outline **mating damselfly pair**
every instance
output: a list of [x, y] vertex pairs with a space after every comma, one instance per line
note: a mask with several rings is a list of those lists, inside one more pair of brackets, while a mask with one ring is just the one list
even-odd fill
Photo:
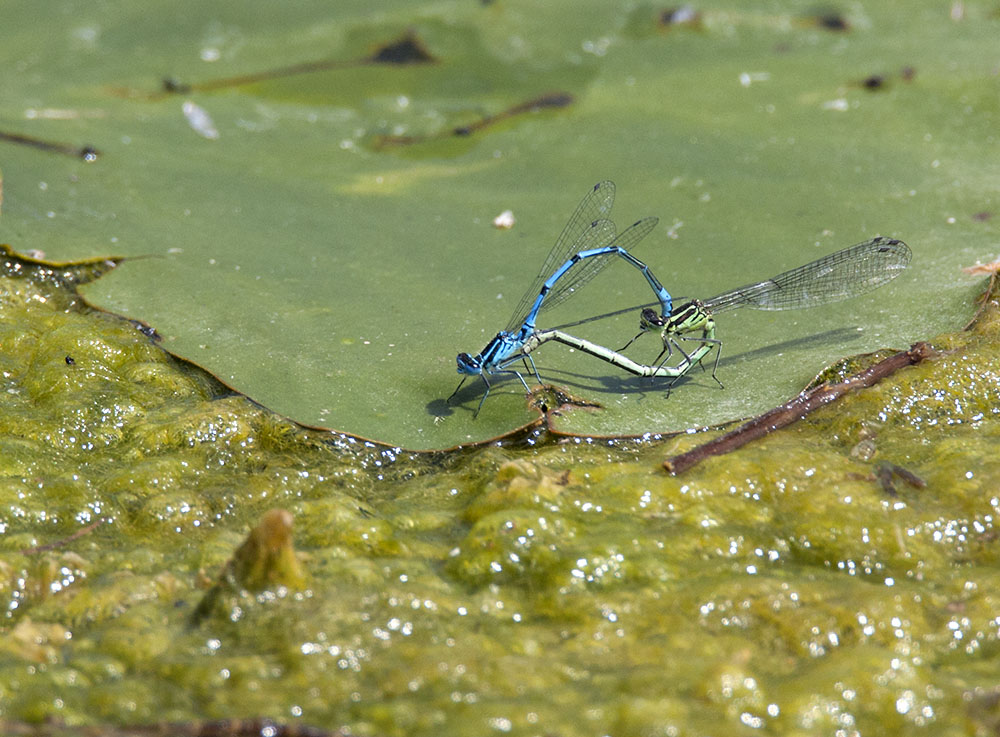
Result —
[[[488, 376], [512, 374], [530, 391], [521, 373], [513, 367], [519, 362], [540, 381], [531, 353], [546, 342], [560, 342], [639, 376], [669, 378], [668, 389], [716, 348], [712, 377], [721, 385], [716, 375], [722, 343], [715, 335], [715, 314], [742, 307], [763, 310], [783, 310], [816, 307], [857, 296], [888, 283], [905, 269], [912, 255], [903, 241], [879, 236], [762, 281], [749, 284], [705, 300], [691, 300], [674, 307], [671, 295], [643, 262], [628, 251], [656, 227], [657, 218], [643, 218], [618, 235], [610, 216], [616, 190], [612, 181], [599, 182], [581, 202], [554, 245], [537, 276], [517, 306], [506, 328], [498, 333], [477, 356], [461, 352], [457, 357], [457, 371], [465, 376], [447, 401], [452, 399], [469, 376], [481, 376], [486, 388], [473, 416], [477, 416], [492, 388]], [[613, 350], [557, 329], [538, 329], [536, 322], [539, 313], [567, 300], [608, 264], [615, 255], [640, 270], [658, 301], [641, 306], [639, 334], [659, 328], [663, 349], [651, 363], [638, 362], [621, 353], [636, 339], [629, 340], [622, 349]], [[666, 364], [676, 350], [683, 357], [674, 367]], [[629, 308], [593, 318], [610, 317], [636, 308]], [[681, 340], [694, 345], [694, 350], [684, 350]]]

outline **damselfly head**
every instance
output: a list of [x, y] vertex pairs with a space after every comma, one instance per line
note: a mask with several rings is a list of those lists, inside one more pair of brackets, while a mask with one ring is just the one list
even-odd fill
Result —
[[664, 327], [665, 319], [658, 314], [654, 309], [646, 308], [641, 311], [640, 318], [640, 330], [647, 330]]
[[474, 357], [464, 352], [457, 355], [457, 369], [458, 373], [470, 375], [478, 375], [482, 373], [482, 368], [481, 363], [477, 357]]

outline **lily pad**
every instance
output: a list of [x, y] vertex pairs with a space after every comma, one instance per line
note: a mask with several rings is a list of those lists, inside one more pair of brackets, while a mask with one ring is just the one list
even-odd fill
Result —
[[[111, 255], [140, 256], [83, 289], [89, 301], [156, 327], [168, 349], [203, 366], [256, 400], [297, 420], [414, 448], [441, 447], [490, 438], [534, 419], [517, 380], [499, 382], [475, 420], [481, 388], [469, 381], [449, 407], [458, 351], [477, 352], [502, 327], [581, 196], [599, 179], [618, 182], [618, 226], [655, 214], [662, 222], [637, 251], [675, 296], [703, 297], [763, 278], [878, 234], [904, 239], [915, 252], [911, 269], [889, 286], [859, 299], [807, 312], [727, 314], [717, 325], [723, 348], [718, 385], [697, 371], [665, 397], [664, 388], [553, 344], [535, 357], [542, 378], [602, 407], [566, 413], [559, 427], [585, 433], [665, 432], [751, 414], [795, 391], [837, 357], [908, 342], [958, 325], [974, 293], [958, 266], [982, 257], [991, 239], [992, 165], [981, 153], [997, 127], [991, 59], [975, 52], [995, 39], [997, 20], [949, 25], [935, 2], [863, 8], [852, 4], [839, 25], [815, 22], [808, 3], [788, 3], [780, 13], [701, 7], [698, 23], [666, 25], [651, 6], [625, 12], [596, 0], [572, 4], [383, 2], [376, 16], [362, 3], [245, 4], [230, 9], [190, 3], [52, 5], [47, 35], [39, 39], [31, 6], [10, 10], [7, 53], [14, 69], [1, 109], [6, 130], [99, 151], [95, 162], [3, 143], [4, 199], [1, 235], [19, 251], [39, 250], [56, 261]], [[548, 326], [650, 300], [644, 280], [625, 264], [613, 264], [574, 299], [547, 314]], [[164, 77], [196, 83], [322, 60], [343, 59], [345, 66], [227, 88], [162, 95]], [[357, 64], [409, 31], [435, 60], [431, 64]], [[578, 335], [615, 348], [635, 334], [636, 313], [574, 328]], [[652, 338], [629, 349], [633, 358], [651, 360], [660, 350]], [[513, 229], [494, 229], [492, 219], [507, 208], [515, 214]], [[566, 105], [530, 104], [556, 92]], [[921, 23], [922, 34], [906, 34], [906, 23]], [[410, 141], [385, 147], [387, 135]]]

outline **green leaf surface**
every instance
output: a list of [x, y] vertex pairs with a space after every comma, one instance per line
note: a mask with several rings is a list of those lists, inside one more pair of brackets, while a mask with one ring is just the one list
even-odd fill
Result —
[[[652, 6], [631, 9], [595, 2], [380, 3], [377, 13], [366, 3], [219, 6], [193, 3], [55, 3], [40, 36], [31, 3], [9, 4], [6, 89], [0, 108], [3, 131], [99, 150], [96, 162], [4, 142], [0, 154], [5, 177], [1, 236], [19, 251], [39, 250], [55, 261], [113, 254], [139, 257], [83, 289], [89, 301], [155, 326], [168, 349], [209, 369], [230, 385], [291, 418], [413, 448], [441, 447], [491, 438], [535, 419], [517, 380], [501, 380], [474, 421], [482, 386], [469, 380], [449, 407], [458, 351], [477, 353], [505, 322], [581, 197], [598, 180], [616, 180], [618, 230], [646, 215], [660, 216], [660, 226], [636, 250], [675, 296], [701, 297], [763, 278], [878, 234], [903, 239], [915, 252], [911, 269], [885, 289], [830, 307], [792, 313], [732, 313], [719, 318], [721, 391], [708, 373], [694, 372], [665, 399], [664, 387], [552, 344], [535, 354], [541, 378], [603, 407], [564, 413], [557, 426], [569, 432], [626, 434], [671, 431], [755, 413], [797, 391], [827, 364], [842, 356], [910, 342], [959, 325], [975, 293], [959, 267], [993, 254], [996, 168], [986, 152], [996, 143], [998, 83], [991, 54], [1000, 22], [988, 15], [952, 22], [937, 2], [847, 5], [845, 30], [830, 30], [811, 17], [812, 3], [700, 5], [698, 21], [665, 27]], [[546, 314], [542, 328], [650, 300], [646, 283], [630, 266], [614, 263], [572, 300]], [[338, 60], [326, 70], [221, 89], [198, 89], [197, 84], [319, 60]], [[402, 65], [358, 63], [410, 32], [435, 61]], [[575, 334], [615, 348], [635, 334], [637, 313], [572, 329]], [[159, 95], [165, 76], [197, 87], [184, 95]], [[649, 335], [629, 355], [649, 361], [660, 351]], [[518, 221], [509, 231], [492, 227], [492, 219], [510, 208]], [[526, 105], [553, 92], [566, 106]]]

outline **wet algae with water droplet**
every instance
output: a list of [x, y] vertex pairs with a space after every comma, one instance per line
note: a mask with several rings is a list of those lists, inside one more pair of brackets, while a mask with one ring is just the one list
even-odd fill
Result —
[[[597, 441], [487, 447], [458, 453], [411, 455], [296, 428], [165, 354], [132, 324], [86, 308], [64, 285], [18, 277], [0, 278], [3, 398], [0, 475], [0, 724], [9, 732], [47, 721], [54, 734], [72, 734], [72, 725], [181, 724], [189, 731], [205, 720], [262, 717], [372, 735], [580, 734], [738, 733], [759, 726], [773, 733], [827, 734], [840, 728], [929, 734], [994, 725], [997, 588], [998, 436], [1000, 320], [993, 305], [975, 330], [934, 340], [942, 354], [732, 455], [710, 460], [680, 479], [658, 469], [663, 456], [698, 442], [699, 435], [658, 442]], [[286, 588], [263, 576], [216, 615], [192, 628], [188, 619], [203, 597], [202, 578], [236, 568], [246, 533], [266, 511], [281, 529], [294, 514], [294, 545], [308, 588]], [[876, 461], [892, 462], [927, 481], [888, 495], [878, 481]], [[850, 451], [863, 440], [870, 461]]]
[[[545, 436], [451, 453], [416, 454], [297, 427], [162, 351], [135, 325], [87, 308], [67, 287], [82, 278], [17, 269], [0, 282], [0, 734], [132, 734], [127, 724], [192, 735], [205, 721], [259, 716], [364, 735], [601, 734], [991, 734], [1000, 720], [997, 689], [998, 323], [993, 306], [974, 332], [935, 338], [941, 355], [757, 443], [671, 479], [660, 462], [702, 439], [555, 442]], [[51, 14], [43, 27], [32, 5], [5, 8], [5, 51], [22, 74], [8, 75], [8, 117], [44, 140], [94, 142], [103, 154], [92, 164], [5, 145], [4, 237], [62, 259], [113, 253], [167, 256], [128, 263], [85, 289], [89, 299], [148, 322], [230, 382], [256, 380], [303, 420], [331, 395], [291, 373], [330, 379], [351, 423], [407, 433], [428, 447], [508, 428], [524, 416], [522, 391], [499, 386], [487, 416], [453, 434], [448, 419], [467, 421], [473, 398], [418, 437], [456, 381], [453, 354], [480, 348], [499, 326], [585, 187], [610, 176], [621, 185], [621, 224], [652, 213], [662, 217], [657, 274], [679, 292], [702, 297], [882, 232], [914, 246], [914, 267], [888, 291], [838, 312], [735, 318], [725, 326], [724, 391], [694, 376], [673, 399], [561, 353], [547, 353], [542, 374], [573, 394], [620, 404], [618, 418], [678, 427], [685, 400], [728, 418], [749, 411], [745, 394], [784, 398], [829, 360], [855, 351], [859, 326], [869, 349], [929, 338], [970, 313], [975, 287], [957, 266], [992, 257], [994, 162], [984, 155], [997, 131], [993, 59], [997, 20], [972, 3], [953, 21], [939, 2], [854, 4], [820, 22], [810, 2], [774, 8], [699, 7], [693, 27], [662, 27], [663, 9], [624, 11], [610, 4], [445, 3], [431, 6], [385, 1], [374, 28], [369, 3], [252, 4], [252, 22], [226, 6], [110, 2]], [[442, 64], [394, 77], [380, 70], [198, 96], [221, 134], [211, 142], [189, 130], [178, 98], [144, 104], [109, 93], [113, 85], [153, 89], [168, 72], [192, 81], [326, 57], [357, 58], [412, 26]], [[304, 589], [276, 580], [233, 593], [219, 613], [191, 627], [190, 616], [261, 517], [273, 509], [289, 512]], [[435, 135], [559, 88], [574, 94], [573, 106], [483, 130], [455, 145], [376, 153], [369, 145], [377, 134]], [[601, 312], [625, 281], [589, 285], [586, 306]], [[885, 489], [886, 463], [927, 482]], [[519, 226], [501, 233], [489, 221], [512, 206]], [[632, 317], [599, 336], [615, 342], [633, 330]], [[874, 74], [891, 81], [874, 92], [858, 83]]]

